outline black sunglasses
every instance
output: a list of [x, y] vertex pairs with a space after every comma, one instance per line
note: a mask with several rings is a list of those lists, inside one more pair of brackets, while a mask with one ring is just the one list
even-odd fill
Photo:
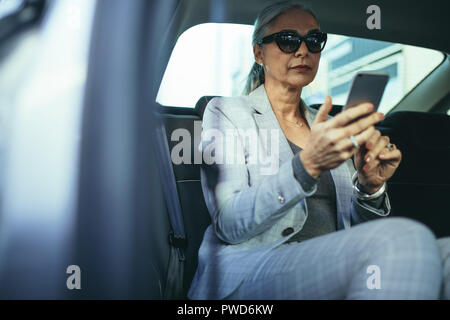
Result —
[[327, 34], [323, 32], [319, 31], [314, 31], [311, 33], [304, 36], [300, 36], [296, 31], [287, 30], [283, 30], [283, 31], [269, 35], [265, 37], [257, 42], [258, 45], [262, 45], [264, 43], [269, 43], [275, 41], [281, 51], [288, 54], [293, 53], [297, 51], [301, 45], [302, 41], [304, 41], [308, 49], [311, 53], [317, 53], [321, 52], [324, 48], [327, 40]]

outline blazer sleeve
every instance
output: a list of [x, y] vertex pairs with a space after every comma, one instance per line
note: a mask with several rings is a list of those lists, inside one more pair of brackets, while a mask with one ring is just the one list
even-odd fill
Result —
[[[233, 123], [232, 119], [224, 113], [223, 98], [216, 98], [210, 101], [204, 112], [200, 145], [200, 150], [203, 154], [204, 161], [201, 167], [201, 182], [206, 204], [210, 214], [213, 226], [218, 237], [227, 243], [236, 244], [243, 242], [268, 229], [284, 216], [287, 211], [304, 198], [314, 193], [317, 189], [316, 185], [306, 192], [295, 178], [291, 161], [287, 161], [279, 166], [278, 171], [271, 175], [265, 175], [256, 183], [250, 184], [249, 172], [244, 148], [242, 143], [231, 151], [224, 147], [225, 133], [240, 132]], [[234, 158], [234, 163], [229, 162], [230, 152]]]

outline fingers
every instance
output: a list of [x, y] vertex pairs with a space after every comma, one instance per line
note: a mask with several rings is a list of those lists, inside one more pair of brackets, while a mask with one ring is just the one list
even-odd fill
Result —
[[380, 162], [380, 160], [376, 159], [371, 160], [368, 164], [367, 162], [363, 167], [363, 169], [366, 173], [367, 172], [378, 166]]
[[401, 160], [402, 156], [401, 151], [397, 149], [397, 150], [390, 151], [379, 155], [379, 158], [382, 160]]
[[394, 147], [395, 149], [391, 151], [389, 149], [385, 149], [380, 153], [378, 157], [382, 160], [401, 160], [402, 158], [402, 154], [400, 150], [396, 148], [395, 144]]
[[370, 150], [366, 153], [365, 158], [366, 164], [363, 168], [364, 171], [369, 171], [374, 168], [379, 164], [381, 160], [401, 160], [401, 154], [400, 150], [396, 149], [390, 151], [386, 146], [389, 144], [390, 140], [388, 136], [379, 136], [375, 143]]
[[379, 165], [380, 161], [377, 157], [382, 150], [384, 149], [389, 142], [390, 141], [389, 137], [385, 136], [381, 136], [381, 133], [374, 132], [374, 134], [375, 138], [372, 138], [371, 143], [371, 150], [369, 150], [366, 154], [364, 159], [366, 163], [363, 167], [363, 171], [367, 172], [371, 170]]
[[[337, 141], [333, 146], [332, 144], [331, 149], [337, 162], [335, 163], [339, 164], [349, 159], [359, 151], [355, 148], [352, 142], [349, 138], [344, 138]], [[358, 145], [362, 146], [373, 134], [376, 129], [372, 126], [355, 136], [356, 142], [357, 140]]]
[[350, 108], [343, 111], [330, 120], [330, 125], [334, 127], [342, 127], [346, 125], [350, 122], [360, 117], [368, 114], [372, 112], [373, 110], [373, 105], [370, 103], [364, 103], [354, 107]]
[[[371, 150], [375, 145], [378, 140], [381, 136], [381, 132], [378, 130], [374, 130], [373, 134], [372, 135], [366, 142], [366, 149]], [[367, 154], [366, 157], [368, 156]]]
[[336, 154], [334, 158], [333, 167], [336, 166], [337, 166], [351, 158], [357, 151], [357, 149], [355, 148], [351, 148], [353, 149], [342, 150]]
[[326, 96], [324, 104], [321, 106], [317, 114], [313, 123], [313, 125], [317, 123], [324, 122], [328, 120], [328, 115], [332, 108], [332, 103], [331, 98], [330, 96]]
[[373, 126], [380, 121], [384, 119], [384, 115], [381, 113], [377, 112], [363, 118], [362, 118], [355, 122], [343, 128], [342, 133], [344, 136], [348, 136], [355, 135], [359, 133], [367, 128], [371, 126]]
[[372, 135], [366, 142], [365, 146], [368, 151], [365, 156], [364, 161], [368, 162], [376, 157], [376, 155], [373, 151], [372, 153], [373, 148], [377, 145], [378, 141], [381, 137], [381, 132], [378, 130], [374, 130], [373, 134]]
[[[370, 127], [366, 129], [360, 133], [354, 136], [359, 146], [361, 146], [365, 144], [371, 137], [375, 135], [375, 131], [377, 131], [374, 126], [370, 126]], [[336, 144], [336, 149], [339, 150], [344, 150], [352, 148], [356, 149], [353, 144], [351, 140], [347, 137], [346, 137], [342, 139]]]
[[[375, 144], [372, 148], [368, 153], [368, 156], [366, 156], [366, 162], [370, 162], [370, 160], [375, 159], [387, 145], [390, 141], [389, 137], [385, 136], [380, 136]], [[367, 158], [369, 158], [369, 161], [367, 161]]]

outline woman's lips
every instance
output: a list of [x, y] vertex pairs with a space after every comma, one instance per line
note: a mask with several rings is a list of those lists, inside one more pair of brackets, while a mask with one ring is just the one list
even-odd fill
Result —
[[307, 66], [295, 66], [297, 67], [293, 67], [292, 69], [298, 72], [306, 72], [310, 70], [311, 70], [311, 68]]

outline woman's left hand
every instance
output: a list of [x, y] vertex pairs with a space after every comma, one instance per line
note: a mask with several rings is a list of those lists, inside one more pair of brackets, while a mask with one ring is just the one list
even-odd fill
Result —
[[400, 163], [402, 158], [401, 152], [395, 145], [391, 144], [388, 136], [382, 136], [379, 130], [375, 130], [374, 133], [368, 141], [357, 150], [354, 158], [355, 162], [355, 166], [358, 172], [358, 181], [369, 194], [373, 194], [394, 174]]

